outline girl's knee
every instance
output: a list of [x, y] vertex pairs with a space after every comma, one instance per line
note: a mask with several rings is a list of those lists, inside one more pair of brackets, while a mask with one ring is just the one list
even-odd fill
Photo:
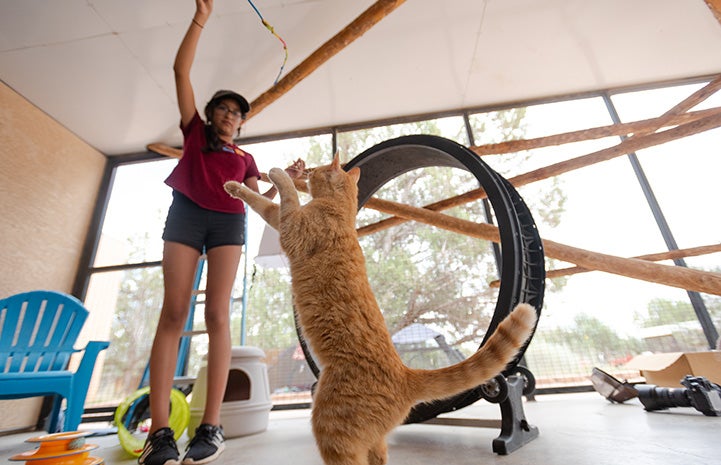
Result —
[[182, 331], [185, 325], [188, 315], [188, 308], [181, 308], [163, 307], [158, 324], [159, 329], [164, 328], [171, 330]]
[[209, 334], [220, 333], [224, 333], [229, 331], [230, 323], [228, 312], [224, 315], [216, 312], [214, 313], [206, 313], [205, 318], [206, 329]]

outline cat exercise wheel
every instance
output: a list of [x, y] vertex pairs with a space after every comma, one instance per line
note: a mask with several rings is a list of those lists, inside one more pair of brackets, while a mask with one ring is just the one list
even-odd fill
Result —
[[[500, 260], [498, 264], [500, 276], [500, 288], [493, 316], [480, 346], [482, 346], [498, 325], [519, 302], [531, 303], [540, 317], [545, 286], [545, 266], [542, 242], [529, 209], [513, 186], [484, 162], [471, 150], [451, 140], [431, 135], [411, 135], [388, 140], [366, 150], [344, 166], [346, 171], [354, 167], [361, 167], [358, 198], [359, 209], [370, 199], [372, 195], [392, 179], [415, 169], [430, 167], [449, 167], [463, 169], [473, 174], [485, 192], [494, 212], [500, 236]], [[505, 454], [518, 448], [538, 435], [537, 428], [530, 426], [523, 416], [521, 400], [525, 384], [520, 374], [526, 378], [525, 389], [533, 383], [532, 374], [525, 368], [518, 365], [531, 339], [529, 339], [501, 376], [494, 379], [509, 395], [495, 400], [501, 404], [502, 420], [502, 433], [493, 443], [494, 452]], [[411, 412], [405, 423], [425, 422], [443, 413], [458, 410], [488, 396], [488, 390], [479, 387], [438, 402], [417, 404]], [[309, 366], [317, 378], [320, 370], [296, 322], [299, 340]]]

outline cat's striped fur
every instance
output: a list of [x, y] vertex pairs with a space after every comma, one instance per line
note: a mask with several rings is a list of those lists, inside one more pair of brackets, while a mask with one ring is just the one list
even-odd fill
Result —
[[357, 183], [361, 173], [357, 167], [345, 173], [336, 156], [330, 165], [314, 169], [309, 176], [309, 189], [313, 200], [301, 206], [294, 183], [283, 170], [274, 167], [268, 175], [280, 193], [280, 206], [232, 180], [224, 186], [229, 194], [246, 202], [280, 233], [281, 246], [289, 259], [294, 303], [304, 336], [309, 343], [322, 368], [314, 399], [312, 418], [313, 433], [324, 462], [328, 465], [381, 465], [387, 462], [386, 434], [392, 429], [402, 423], [415, 403], [445, 398], [478, 386], [501, 372], [530, 336], [535, 326], [536, 312], [528, 303], [518, 305], [477, 352], [461, 363], [435, 370], [419, 370], [406, 367], [397, 354], [367, 279], [364, 258], [356, 235]]

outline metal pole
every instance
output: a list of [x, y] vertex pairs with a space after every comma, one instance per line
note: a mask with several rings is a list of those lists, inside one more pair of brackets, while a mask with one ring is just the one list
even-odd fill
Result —
[[[468, 112], [464, 112], [463, 115], [464, 124], [469, 144], [469, 146], [475, 146], [475, 139], [469, 117]], [[500, 243], [492, 242], [492, 247], [497, 268], [497, 277], [500, 278], [502, 265], [502, 259], [500, 247]], [[484, 209], [484, 213], [487, 223], [494, 225], [492, 211], [492, 207], [487, 197], [482, 199], [482, 204]]]
[[[669, 250], [678, 250], [678, 246], [647, 178], [643, 170], [635, 152], [628, 153], [628, 157], [660, 231], [665, 242]], [[698, 292], [686, 290], [688, 297], [700, 323], [710, 348], [714, 348], [719, 335], [702, 298]], [[603, 98], [613, 122], [618, 125], [621, 121], [609, 95], [604, 93]], [[686, 261], [682, 258], [673, 259], [674, 265], [682, 267], [687, 267]], [[624, 140], [625, 136], [620, 138]]]

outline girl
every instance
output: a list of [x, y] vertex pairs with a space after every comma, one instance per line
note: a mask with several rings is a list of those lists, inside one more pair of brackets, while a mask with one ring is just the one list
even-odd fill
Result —
[[[177, 52], [174, 69], [181, 128], [184, 136], [183, 156], [165, 182], [173, 189], [173, 201], [169, 210], [163, 235], [164, 243], [162, 266], [164, 277], [164, 301], [150, 356], [150, 384], [151, 428], [143, 451], [138, 460], [140, 465], [180, 465], [180, 455], [168, 422], [171, 389], [176, 365], [179, 340], [188, 315], [194, 278], [199, 257], [205, 251], [207, 258], [207, 282], [205, 296], [205, 321], [209, 344], [207, 359], [207, 395], [203, 418], [182, 459], [182, 465], [204, 464], [216, 459], [224, 449], [223, 431], [220, 422], [220, 410], [227, 382], [231, 348], [229, 324], [229, 307], [231, 294], [244, 242], [244, 203], [229, 196], [222, 187], [227, 180], [238, 180], [257, 193], [260, 174], [253, 157], [233, 143], [250, 109], [248, 101], [238, 93], [228, 90], [218, 90], [204, 108], [205, 122], [198, 113], [190, 77], [190, 71], [201, 32], [212, 11], [213, 0], [196, 0], [196, 12]], [[291, 177], [298, 178], [304, 172], [304, 162], [299, 159], [286, 169]], [[272, 199], [276, 193], [274, 186], [262, 195]]]

